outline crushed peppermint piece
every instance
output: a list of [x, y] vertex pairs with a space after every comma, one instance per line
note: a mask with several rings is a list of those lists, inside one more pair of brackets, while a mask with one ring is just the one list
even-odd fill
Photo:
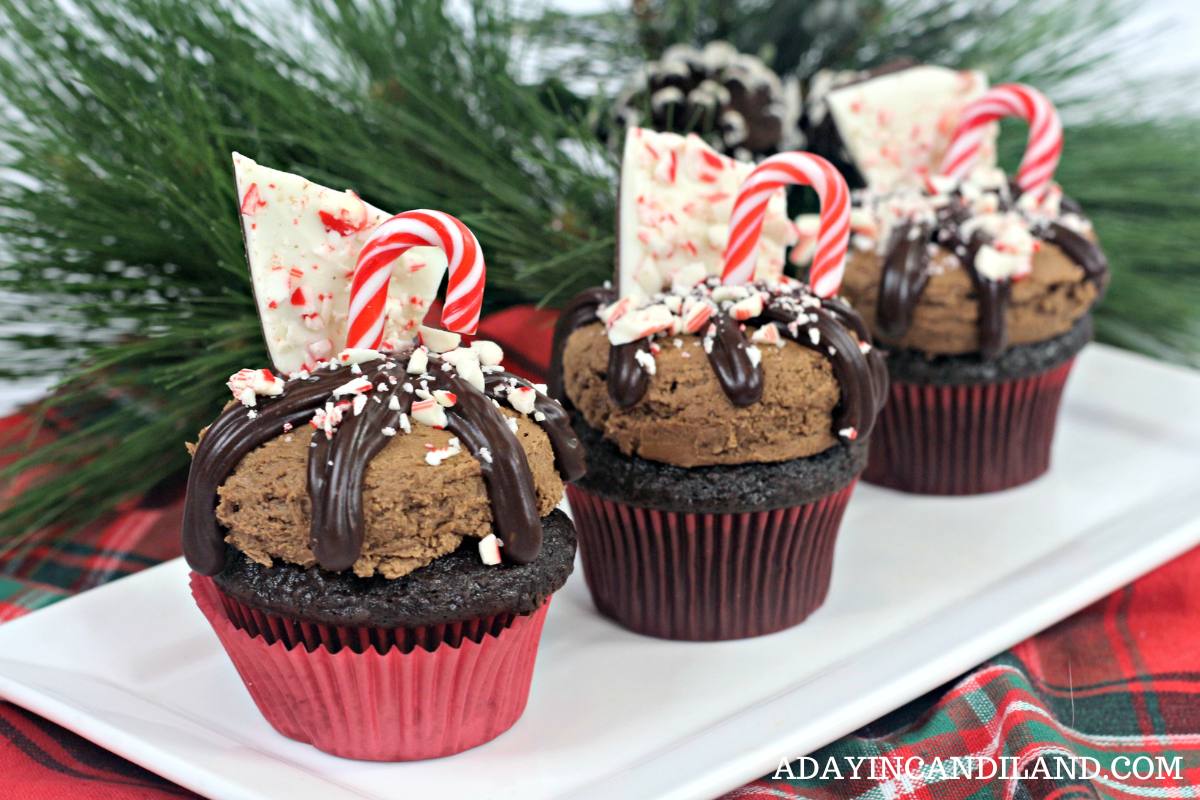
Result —
[[505, 416], [505, 422], [511, 432], [515, 434], [518, 432], [518, 424], [516, 418]]
[[412, 405], [411, 412], [412, 420], [436, 429], [443, 429], [447, 426], [448, 422], [444, 409], [433, 397], [415, 400]]
[[713, 311], [711, 304], [704, 301], [693, 302], [690, 306], [685, 303], [682, 321], [683, 330], [689, 333], [699, 333], [708, 323]]
[[450, 437], [445, 448], [436, 448], [431, 445], [426, 444], [427, 450], [425, 457], [425, 462], [431, 466], [438, 466], [446, 460], [460, 453], [461, 449], [459, 440], [454, 437]]
[[367, 395], [363, 394], [359, 394], [354, 397], [352, 403], [352, 408], [354, 416], [359, 416], [364, 409], [368, 399]]
[[712, 290], [711, 296], [714, 301], [719, 303], [727, 301], [738, 301], [748, 296], [749, 292], [745, 286], [735, 285], [721, 285]]
[[267, 369], [242, 369], [230, 376], [226, 384], [236, 400], [246, 406], [252, 407], [257, 405], [257, 396], [277, 396], [283, 393], [285, 382]]
[[526, 415], [530, 414], [535, 410], [535, 406], [537, 394], [536, 390], [529, 386], [517, 386], [508, 392], [507, 397], [509, 404], [516, 410], [521, 413]]
[[539, 411], [535, 411], [533, 415], [534, 420], [539, 423], [544, 422], [547, 418], [543, 412]]
[[401, 405], [398, 396], [392, 395], [388, 401], [388, 406], [389, 410], [394, 411], [400, 411]]
[[[614, 345], [626, 344], [673, 328], [675, 317], [665, 305], [659, 303], [617, 315], [612, 315], [607, 323], [609, 340]], [[618, 301], [618, 305], [624, 301]]]
[[486, 383], [482, 367], [476, 361], [470, 361], [462, 364], [457, 371], [460, 378], [482, 393], [485, 389]]
[[476, 353], [479, 363], [485, 367], [495, 367], [500, 365], [503, 360], [503, 351], [501, 347], [494, 342], [485, 340], [476, 340], [471, 343], [470, 348]]
[[409, 374], [420, 375], [426, 370], [428, 363], [428, 351], [424, 347], [413, 350], [405, 371]]
[[441, 407], [453, 407], [457, 402], [457, 395], [449, 391], [440, 389], [432, 391], [432, 396]]
[[649, 375], [656, 375], [656, 361], [653, 355], [649, 351], [639, 349], [635, 353], [635, 360]]
[[485, 447], [481, 447], [478, 454], [480, 459], [486, 463], [490, 464], [493, 463], [493, 458], [489, 448]]
[[346, 365], [355, 365], [383, 358], [383, 355], [377, 350], [366, 348], [348, 348], [341, 351], [336, 357], [336, 361]]
[[338, 397], [350, 394], [360, 394], [370, 391], [374, 386], [368, 378], [360, 376], [353, 379], [333, 390], [333, 396]]
[[838, 436], [849, 441], [853, 441], [857, 439], [858, 433], [856, 428], [852, 427], [848, 427], [838, 430]]
[[457, 348], [461, 341], [461, 336], [455, 333], [422, 325], [419, 329], [420, 341], [431, 350], [436, 353], [443, 353]]
[[344, 410], [348, 405], [345, 401], [336, 403], [328, 401], [323, 408], [318, 408], [310, 420], [310, 425], [315, 429], [324, 432], [327, 438], [331, 438], [342, 420]]
[[499, 539], [493, 534], [489, 534], [478, 541], [478, 547], [482, 563], [488, 566], [495, 566], [501, 564], [500, 545]]
[[762, 355], [758, 347], [752, 345], [745, 348], [746, 355], [753, 366], [757, 367], [761, 362]]
[[399, 419], [399, 424], [401, 429], [406, 433], [411, 433], [411, 423], [407, 414], [401, 413]]
[[809, 327], [808, 332], [811, 343], [815, 346], [819, 345], [821, 337], [819, 328], [815, 327]]
[[762, 314], [763, 308], [762, 297], [757, 292], [735, 302], [730, 310], [730, 314], [736, 321], [744, 321], [755, 318]]
[[457, 368], [466, 363], [479, 364], [478, 354], [471, 348], [458, 347], [445, 352], [440, 355], [442, 361], [453, 365]]
[[397, 433], [396, 429], [390, 426], [384, 426], [381, 430], [382, 435], [386, 437], [394, 437]]
[[751, 336], [751, 341], [756, 343], [773, 345], [782, 348], [785, 343], [777, 325], [773, 322], [762, 326], [753, 332]]

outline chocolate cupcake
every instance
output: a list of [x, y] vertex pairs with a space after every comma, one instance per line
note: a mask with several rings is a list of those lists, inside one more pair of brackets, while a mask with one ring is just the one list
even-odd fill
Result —
[[499, 347], [478, 342], [437, 354], [421, 345], [392, 352], [359, 351], [285, 382], [264, 370], [242, 371], [229, 382], [236, 399], [203, 433], [194, 450], [184, 522], [184, 552], [193, 571], [193, 591], [264, 716], [279, 732], [337, 755], [374, 760], [403, 760], [448, 755], [490, 740], [513, 724], [524, 709], [542, 623], [551, 597], [571, 573], [576, 541], [571, 523], [556, 507], [563, 494], [562, 479], [580, 476], [582, 451], [561, 408], [529, 384], [501, 370]]
[[1079, 208], [1053, 186], [1041, 200], [1009, 183], [998, 170], [980, 170], [963, 182], [931, 178], [926, 188], [883, 194], [866, 191], [857, 197], [855, 246], [847, 264], [843, 293], [869, 324], [879, 345], [889, 350], [890, 398], [878, 425], [865, 478], [874, 483], [909, 492], [932, 494], [972, 494], [1006, 489], [1032, 480], [1047, 471], [1060, 398], [1075, 356], [1092, 336], [1090, 312], [1107, 284], [1107, 263], [1090, 224]]
[[585, 577], [599, 611], [636, 632], [672, 639], [719, 640], [767, 634], [799, 623], [821, 605], [829, 587], [836, 533], [857, 477], [866, 463], [867, 442], [886, 389], [886, 370], [860, 317], [840, 300], [816, 298], [806, 285], [789, 280], [728, 287], [711, 277], [690, 288], [670, 289], [636, 300], [599, 288], [578, 296], [562, 315], [555, 333], [552, 394], [567, 406], [587, 453], [587, 475], [566, 489], [579, 533]]
[[[183, 524], [184, 554], [192, 570], [192, 592], [264, 716], [280, 733], [339, 756], [390, 761], [439, 757], [482, 744], [511, 727], [524, 710], [548, 600], [573, 570], [574, 526], [556, 507], [563, 497], [563, 482], [582, 474], [582, 451], [563, 409], [532, 385], [502, 370], [502, 350], [492, 342], [461, 343], [476, 328], [486, 272], [479, 243], [462, 222], [440, 211], [416, 210], [390, 216], [357, 198], [234, 155], [243, 234], [266, 343], [280, 378], [268, 369], [239, 371], [227, 383], [234, 399], [194, 445]], [[443, 274], [449, 274], [442, 330], [421, 325]]]
[[[877, 429], [866, 480], [917, 494], [967, 494], [1003, 490], [1029, 481], [1047, 471], [1059, 401], [1075, 355], [1091, 337], [1090, 312], [1107, 283], [1107, 265], [1089, 221], [1052, 181], [1062, 148], [1062, 129], [1052, 103], [1033, 88], [1012, 83], [988, 89], [983, 75], [924, 65], [899, 64], [871, 73], [826, 75], [811, 88], [809, 115], [812, 145], [852, 164], [862, 189], [855, 201], [853, 251], [847, 264], [843, 293], [870, 325], [878, 344], [889, 351], [890, 397]], [[1017, 177], [1012, 183], [995, 167], [997, 120], [1006, 116], [1023, 117], [1030, 125], [1029, 142]], [[816, 240], [816, 217], [797, 219], [801, 242], [792, 259], [803, 262], [807, 246]]]

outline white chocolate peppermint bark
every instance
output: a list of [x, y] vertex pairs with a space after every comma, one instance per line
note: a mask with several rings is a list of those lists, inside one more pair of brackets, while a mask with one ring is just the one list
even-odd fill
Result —
[[[287, 375], [331, 358], [345, 347], [351, 280], [359, 252], [374, 228], [392, 215], [363, 202], [354, 192], [332, 190], [293, 174], [271, 169], [235, 153], [233, 157], [245, 247], [256, 301], [270, 357], [278, 370]], [[395, 269], [410, 272], [412, 280], [390, 282], [383, 348], [414, 340], [447, 266], [441, 250], [421, 247], [410, 250], [399, 259]]]
[[[828, 109], [847, 151], [869, 187], [876, 192], [888, 192], [917, 185], [939, 165], [963, 107], [987, 91], [987, 79], [981, 72], [953, 70], [936, 66], [917, 66], [872, 78], [830, 91], [826, 98]], [[995, 129], [984, 143], [979, 165], [986, 168], [995, 164]]]
[[[620, 297], [644, 297], [673, 288], [685, 290], [707, 277], [721, 274], [730, 218], [737, 193], [754, 166], [720, 155], [695, 135], [683, 136], [633, 127], [627, 131], [623, 158], [619, 197], [617, 286]], [[788, 217], [782, 189], [769, 202], [754, 280], [776, 280], [782, 275], [787, 247], [795, 242], [794, 231]]]

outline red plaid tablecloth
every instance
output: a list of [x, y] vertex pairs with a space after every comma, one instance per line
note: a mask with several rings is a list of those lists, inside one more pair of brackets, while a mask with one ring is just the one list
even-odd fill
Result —
[[[1200, 547], [986, 663], [956, 681], [810, 756], [728, 795], [741, 800], [776, 798], [979, 798], [1070, 800], [1077, 798], [1198, 798], [1200, 787]], [[181, 496], [171, 491], [125, 508], [107, 522], [62, 542], [48, 532], [36, 535], [0, 559], [0, 622], [177, 555]], [[138, 800], [194, 795], [40, 718], [7, 703], [0, 703], [0, 798]], [[516, 366], [533, 375], [545, 367], [552, 313], [512, 308], [486, 319], [481, 335], [500, 341]], [[0, 437], [28, 433], [27, 421], [18, 416], [0, 420]], [[1067, 758], [1090, 777], [1068, 777]], [[937, 760], [970, 757], [992, 759], [986, 768], [981, 762]], [[974, 777], [953, 777], [954, 769], [975, 769]], [[1003, 771], [995, 777], [979, 777], [979, 769]], [[1136, 777], [1150, 769], [1155, 777]]]

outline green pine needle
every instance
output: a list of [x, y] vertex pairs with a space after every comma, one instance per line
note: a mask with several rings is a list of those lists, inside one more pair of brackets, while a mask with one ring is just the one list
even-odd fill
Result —
[[[0, 87], [8, 112], [0, 117], [0, 288], [2, 377], [55, 376], [60, 388], [38, 413], [63, 433], [0, 473], [5, 482], [35, 466], [51, 470], [33, 488], [19, 493], [0, 516], [0, 541], [11, 546], [44, 525], [82, 523], [180, 473], [188, 463], [184, 443], [222, 407], [226, 376], [244, 366], [267, 363], [242, 252], [229, 151], [338, 187], [352, 187], [380, 208], [441, 207], [461, 217], [477, 233], [489, 257], [488, 309], [523, 301], [555, 304], [612, 274], [616, 162], [587, 120], [602, 119], [610, 92], [644, 58], [674, 41], [728, 37], [804, 78], [816, 67], [874, 64], [898, 54], [987, 68], [997, 78], [1027, 80], [1050, 90], [1106, 65], [1111, 52], [1083, 46], [1110, 28], [1125, 3], [1099, 2], [1079, 13], [1064, 0], [1048, 0], [1030, 14], [1027, 4], [899, 0], [734, 3], [705, 0], [637, 2], [637, 14], [521, 14], [478, 0], [465, 15], [452, 15], [439, 0], [308, 0], [292, 13], [266, 16], [245, 0], [0, 0]], [[1200, 363], [1196, 274], [1200, 273], [1197, 121], [1173, 123], [1078, 123], [1069, 128], [1061, 181], [1091, 212], [1113, 264], [1113, 284], [1099, 316], [1101, 335], [1109, 341], [1181, 362]], [[1075, 96], [1083, 120], [1088, 99]]]

